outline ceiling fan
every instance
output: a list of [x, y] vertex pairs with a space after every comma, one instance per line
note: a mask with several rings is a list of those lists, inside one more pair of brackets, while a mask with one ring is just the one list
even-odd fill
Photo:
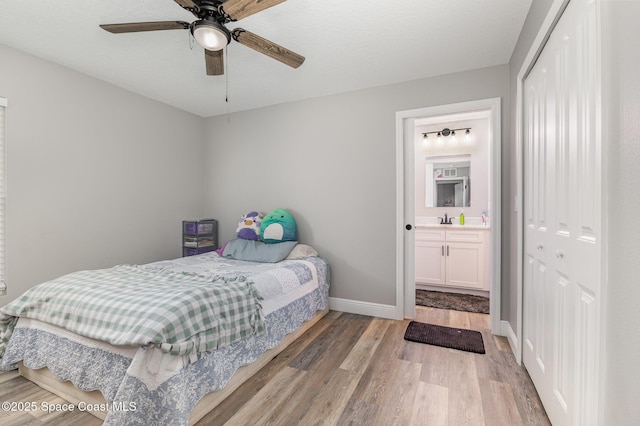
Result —
[[230, 43], [231, 39], [294, 68], [298, 68], [304, 61], [304, 57], [277, 44], [241, 28], [237, 28], [230, 31], [225, 27], [226, 23], [239, 20], [285, 1], [279, 0], [173, 0], [181, 7], [195, 15], [198, 19], [191, 23], [179, 21], [142, 22], [134, 23], [104, 24], [99, 26], [105, 30], [115, 34], [123, 33], [179, 29], [188, 29], [196, 40], [205, 50], [205, 61], [207, 75], [224, 75], [223, 49]]

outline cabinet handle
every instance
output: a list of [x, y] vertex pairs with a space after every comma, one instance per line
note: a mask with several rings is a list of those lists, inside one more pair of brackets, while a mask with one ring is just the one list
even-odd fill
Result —
[[447, 252], [447, 256], [449, 256], [449, 248], [448, 244], [446, 250]]
[[441, 248], [441, 255], [444, 256], [444, 245], [442, 245]]
[[538, 244], [537, 244], [536, 248], [540, 251], [544, 249], [544, 245], [540, 243]]
[[560, 259], [564, 258], [564, 252], [559, 250], [556, 250], [556, 254], [555, 252], [557, 258]]

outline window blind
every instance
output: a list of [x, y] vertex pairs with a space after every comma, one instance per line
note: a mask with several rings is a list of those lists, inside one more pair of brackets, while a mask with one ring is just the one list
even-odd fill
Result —
[[0, 293], [6, 292], [5, 275], [5, 233], [6, 189], [6, 177], [5, 134], [5, 113], [7, 105], [7, 99], [0, 97]]

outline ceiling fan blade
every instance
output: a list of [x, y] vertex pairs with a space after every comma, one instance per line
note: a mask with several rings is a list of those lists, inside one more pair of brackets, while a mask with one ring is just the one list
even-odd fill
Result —
[[199, 7], [194, 1], [190, 0], [173, 0], [182, 7], [189, 10], [199, 10]]
[[188, 29], [190, 24], [183, 21], [161, 21], [157, 22], [124, 23], [118, 24], [106, 24], [100, 25], [101, 28], [109, 32], [116, 34], [134, 32], [180, 29]]
[[212, 51], [205, 49], [205, 57], [206, 69], [207, 75], [224, 75], [224, 66], [223, 49], [216, 51]]
[[298, 68], [304, 62], [305, 58], [298, 54], [277, 44], [248, 31], [239, 28], [232, 31], [232, 36], [237, 42], [279, 61], [293, 68]]
[[232, 20], [239, 20], [285, 1], [286, 0], [228, 0], [221, 5], [223, 10]]

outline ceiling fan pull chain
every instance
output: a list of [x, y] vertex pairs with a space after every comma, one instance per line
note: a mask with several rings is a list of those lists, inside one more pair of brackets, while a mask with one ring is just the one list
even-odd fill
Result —
[[189, 45], [190, 49], [193, 50], [193, 44], [194, 38], [192, 34], [191, 28], [192, 24], [190, 26], [190, 31], [186, 32], [188, 33]]
[[226, 47], [224, 50], [224, 54], [225, 58], [224, 63], [225, 71], [224, 69], [225, 83], [225, 102], [228, 103], [228, 74], [227, 70], [228, 58], [228, 50]]

